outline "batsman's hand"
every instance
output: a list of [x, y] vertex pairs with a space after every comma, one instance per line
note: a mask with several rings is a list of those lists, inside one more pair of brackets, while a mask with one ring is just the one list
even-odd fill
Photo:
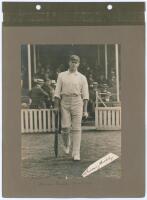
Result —
[[82, 116], [83, 120], [86, 120], [88, 117], [88, 112], [83, 112], [83, 118]]

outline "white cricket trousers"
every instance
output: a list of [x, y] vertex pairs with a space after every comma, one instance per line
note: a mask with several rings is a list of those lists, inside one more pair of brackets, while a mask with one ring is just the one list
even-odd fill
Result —
[[69, 133], [72, 133], [72, 154], [73, 156], [79, 154], [80, 154], [81, 136], [81, 124], [83, 109], [83, 101], [81, 97], [82, 96], [68, 96], [64, 95], [62, 96], [61, 105], [61, 118], [62, 134], [63, 142], [66, 147], [69, 146], [70, 146], [71, 140], [71, 134]]

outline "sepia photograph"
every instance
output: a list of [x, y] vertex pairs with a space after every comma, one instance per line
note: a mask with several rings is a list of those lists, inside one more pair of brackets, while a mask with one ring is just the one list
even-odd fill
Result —
[[21, 53], [21, 108], [20, 112], [21, 120], [21, 176], [39, 178], [52, 177], [68, 179], [77, 179], [81, 180], [86, 177], [117, 178], [121, 178], [121, 173], [122, 169], [121, 162], [121, 72], [121, 45], [117, 44], [81, 44], [56, 45], [44, 44], [22, 44], [20, 49]]
[[145, 2], [139, 2], [58, 2], [38, 1], [24, 2], [2, 2], [2, 9], [2, 94], [2, 128], [2, 196], [6, 198], [129, 198], [135, 197], [140, 198], [145, 196]]

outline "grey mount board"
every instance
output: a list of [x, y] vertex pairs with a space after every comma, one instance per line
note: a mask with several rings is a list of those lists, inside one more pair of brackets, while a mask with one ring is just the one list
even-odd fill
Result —
[[[41, 3], [43, 10], [41, 12], [34, 10], [36, 3], [29, 3], [3, 2], [3, 12], [4, 16], [3, 27], [3, 165], [3, 196], [6, 197], [143, 197], [145, 194], [145, 91], [145, 50], [144, 3], [119, 3], [111, 2], [114, 10], [110, 11], [106, 11], [107, 3]], [[120, 44], [121, 48], [121, 82], [122, 88], [121, 92], [122, 110], [121, 160], [122, 168], [122, 175], [119, 179], [103, 177], [99, 178], [90, 177], [87, 179], [69, 181], [53, 177], [47, 178], [25, 178], [21, 176], [21, 150], [20, 103], [20, 96], [21, 92], [20, 83], [20, 65], [21, 61], [20, 50], [21, 44], [33, 44], [86, 44]], [[74, 14], [73, 18], [68, 15], [67, 10]], [[64, 9], [63, 16], [61, 16], [60, 9]], [[85, 17], [87, 12], [90, 18]]]

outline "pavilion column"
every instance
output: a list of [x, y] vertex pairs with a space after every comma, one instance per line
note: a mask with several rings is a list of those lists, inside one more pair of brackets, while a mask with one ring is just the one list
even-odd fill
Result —
[[97, 64], [100, 65], [100, 49], [98, 45], [97, 48]]
[[31, 72], [31, 45], [29, 44], [27, 45], [28, 55], [28, 79], [29, 85], [29, 89], [30, 91], [32, 87], [32, 83]]
[[36, 69], [36, 45], [33, 45], [33, 53], [34, 57], [33, 55], [34, 61], [34, 72], [36, 75], [37, 70]]
[[115, 44], [115, 60], [116, 64], [115, 62], [116, 68], [116, 88], [117, 98], [117, 102], [121, 101], [120, 100], [120, 98], [119, 95], [120, 97], [119, 90], [119, 61], [118, 48], [118, 44]]
[[105, 78], [107, 81], [108, 77], [108, 61], [107, 48], [107, 44], [105, 44]]

